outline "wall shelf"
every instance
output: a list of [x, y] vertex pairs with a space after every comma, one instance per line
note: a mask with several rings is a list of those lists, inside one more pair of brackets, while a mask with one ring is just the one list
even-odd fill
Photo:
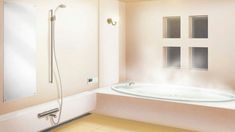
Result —
[[174, 16], [172, 17], [164, 17], [163, 20], [163, 37], [166, 38], [180, 38], [181, 36], [181, 21], [179, 16]]
[[208, 70], [208, 48], [206, 47], [190, 47], [191, 68], [196, 69]]
[[164, 58], [165, 62], [165, 67], [167, 67], [180, 68], [181, 66], [181, 48], [179, 47], [165, 47], [163, 48], [164, 52], [164, 54], [165, 60]]
[[190, 27], [189, 28], [189, 37], [192, 38], [208, 38], [208, 16], [206, 15], [202, 15], [200, 16], [190, 16], [189, 19], [189, 23]]

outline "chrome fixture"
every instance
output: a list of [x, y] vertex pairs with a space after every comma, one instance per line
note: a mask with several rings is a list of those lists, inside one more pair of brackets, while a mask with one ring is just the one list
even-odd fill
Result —
[[112, 24], [113, 26], [117, 25], [117, 22], [112, 19], [113, 18], [108, 18], [107, 21], [108, 24]]
[[[49, 72], [49, 83], [53, 84], [54, 82], [54, 76], [55, 78], [55, 83], [56, 83], [55, 87], [57, 87], [58, 98], [58, 102], [59, 108], [51, 110], [52, 111], [47, 111], [38, 115], [38, 116], [42, 117], [41, 116], [49, 115], [52, 125], [58, 125], [60, 121], [62, 112], [63, 104], [63, 90], [62, 81], [58, 64], [57, 59], [55, 44], [55, 27], [56, 15], [57, 11], [61, 8], [66, 8], [66, 5], [62, 4], [58, 6], [54, 9], [52, 9], [48, 12], [50, 12], [50, 37], [49, 52], [50, 50], [49, 57], [50, 65]], [[55, 63], [56, 72], [54, 72], [54, 61]], [[59, 112], [58, 117], [58, 119], [56, 115], [54, 115], [58, 112]], [[57, 118], [57, 121], [54, 120], [54, 118]]]
[[53, 83], [53, 65], [54, 67], [53, 62], [54, 51], [55, 39], [55, 26], [56, 16], [56, 12], [61, 8], [66, 8], [66, 5], [62, 4], [58, 6], [53, 10], [52, 8], [50, 11], [50, 54], [49, 52], [50, 56], [49, 54], [50, 58], [49, 60], [50, 62], [50, 66], [49, 81], [51, 83]]
[[49, 116], [56, 118], [56, 113], [60, 111], [58, 110], [60, 109], [56, 108], [54, 109], [40, 113], [38, 114], [38, 118], [41, 118]]
[[135, 82], [130, 82], [129, 81], [128, 86], [132, 86], [135, 85]]

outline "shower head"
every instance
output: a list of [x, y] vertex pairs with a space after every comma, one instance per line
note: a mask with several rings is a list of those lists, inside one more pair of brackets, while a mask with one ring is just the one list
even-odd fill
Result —
[[62, 4], [61, 4], [57, 6], [54, 11], [56, 15], [56, 11], [60, 8], [66, 8], [66, 5]]
[[66, 5], [62, 4], [57, 7], [63, 8], [66, 8]]
[[54, 10], [52, 9], [50, 10], [51, 16], [50, 21], [56, 21], [56, 12], [61, 8], [66, 8], [66, 5], [62, 4], [58, 5]]

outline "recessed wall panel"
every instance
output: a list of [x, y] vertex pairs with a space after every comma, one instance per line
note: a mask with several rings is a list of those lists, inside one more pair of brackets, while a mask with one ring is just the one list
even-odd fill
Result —
[[191, 48], [192, 52], [191, 50], [192, 54], [192, 68], [203, 69], [208, 69], [208, 48], [200, 47], [193, 47]]
[[163, 20], [164, 26], [163, 24], [164, 30], [164, 38], [180, 38], [181, 36], [181, 24], [180, 17], [164, 17]]
[[191, 15], [190, 20], [191, 30], [190, 28], [191, 36], [189, 37], [194, 38], [208, 38], [208, 16], [192, 16]]
[[181, 66], [181, 51], [180, 47], [165, 47], [164, 50], [165, 48], [166, 62], [166, 67], [171, 67], [180, 68]]

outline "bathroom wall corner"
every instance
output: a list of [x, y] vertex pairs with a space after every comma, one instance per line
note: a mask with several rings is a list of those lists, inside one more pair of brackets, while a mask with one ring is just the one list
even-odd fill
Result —
[[[119, 28], [119, 20], [118, 22], [119, 16], [119, 1], [115, 0], [100, 0], [99, 7], [99, 30], [100, 28], [99, 35], [99, 85], [100, 87], [109, 86], [116, 83], [119, 83], [119, 72], [120, 68], [119, 61], [120, 55], [119, 51], [120, 47]], [[108, 18], [111, 18], [112, 20], [117, 22], [117, 24], [116, 25], [108, 24], [107, 21]]]
[[119, 47], [120, 45], [119, 50], [119, 81], [120, 83], [125, 82], [126, 82], [126, 6], [125, 2], [119, 2], [119, 18], [120, 16], [119, 23]]
[[[4, 32], [3, 27], [3, 19], [0, 19], [0, 30], [1, 28], [0, 33], [0, 75], [3, 75], [3, 30]], [[3, 76], [0, 76], [0, 102], [3, 102]], [[0, 0], [0, 18], [3, 18], [3, 8], [4, 10], [3, 5], [3, 0]], [[1, 108], [1, 104], [0, 106]]]

